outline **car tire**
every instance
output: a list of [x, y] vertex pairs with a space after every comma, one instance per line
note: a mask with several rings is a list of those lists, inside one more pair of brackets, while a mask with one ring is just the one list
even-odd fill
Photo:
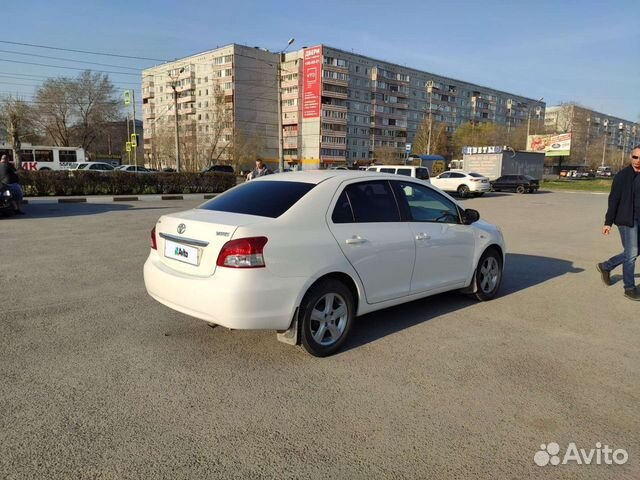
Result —
[[501, 189], [497, 188], [492, 188], [492, 191], [495, 192], [501, 192]]
[[351, 290], [342, 281], [331, 279], [322, 280], [307, 291], [301, 303], [298, 317], [301, 324], [301, 344], [307, 352], [316, 357], [326, 357], [338, 351], [348, 336], [354, 321], [355, 313], [355, 302]]
[[526, 190], [524, 186], [522, 185], [518, 185], [516, 188], [516, 192], [520, 194], [524, 194]]
[[468, 196], [470, 190], [468, 186], [466, 185], [460, 185], [457, 190], [457, 194], [462, 198], [464, 198]]
[[479, 197], [483, 196], [485, 192], [479, 192], [475, 194], [477, 195], [475, 196]]
[[495, 297], [499, 289], [503, 274], [503, 264], [502, 257], [498, 251], [494, 248], [489, 248], [484, 252], [479, 261], [474, 275], [475, 289], [474, 298], [479, 301], [488, 301]]

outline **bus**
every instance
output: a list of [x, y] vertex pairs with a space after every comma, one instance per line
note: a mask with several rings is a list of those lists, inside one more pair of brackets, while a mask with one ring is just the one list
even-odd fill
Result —
[[[40, 146], [23, 143], [19, 152], [23, 170], [68, 170], [75, 166], [77, 163], [86, 161], [84, 148], [74, 147]], [[0, 147], [0, 154], [6, 154], [13, 158], [13, 150], [11, 145], [3, 144]]]

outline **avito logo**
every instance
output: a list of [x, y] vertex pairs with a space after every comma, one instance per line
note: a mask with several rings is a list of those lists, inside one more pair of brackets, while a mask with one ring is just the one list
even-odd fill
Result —
[[188, 251], [179, 247], [176, 247], [175, 250], [175, 255], [178, 256], [185, 257], [183, 258], [188, 258]]

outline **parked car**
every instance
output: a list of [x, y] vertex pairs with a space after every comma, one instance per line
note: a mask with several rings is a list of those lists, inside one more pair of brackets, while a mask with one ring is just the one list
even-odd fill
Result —
[[169, 167], [164, 167], [166, 168], [162, 168], [162, 172], [169, 173], [175, 173], [176, 171], [176, 169]]
[[312, 355], [325, 356], [336, 352], [346, 340], [356, 316], [447, 291], [460, 290], [482, 301], [492, 299], [497, 293], [502, 279], [505, 251], [503, 236], [499, 228], [479, 219], [478, 211], [464, 208], [452, 198], [424, 181], [407, 176], [314, 170], [268, 175], [239, 185], [194, 209], [162, 216], [151, 231], [151, 249], [144, 267], [144, 280], [147, 291], [153, 298], [171, 308], [205, 321], [232, 329], [265, 329], [278, 331], [278, 339], [287, 343], [300, 344]]
[[611, 177], [613, 176], [613, 172], [612, 167], [608, 166], [600, 166], [597, 168], [596, 175], [598, 177]]
[[115, 170], [124, 172], [135, 173], [150, 173], [150, 170], [143, 166], [129, 165], [121, 165], [117, 167], [116, 166]]
[[71, 172], [78, 171], [108, 172], [114, 172], [114, 167], [108, 163], [100, 162], [80, 162], [70, 169]]
[[233, 174], [235, 173], [233, 167], [230, 165], [213, 165], [211, 166], [205, 167], [202, 171], [202, 173], [209, 173], [216, 172], [229, 173]]
[[408, 176], [429, 182], [430, 180], [429, 170], [425, 167], [406, 165], [377, 165], [373, 166], [367, 167], [367, 171], [371, 172], [386, 173], [390, 173]]
[[461, 197], [466, 197], [472, 195], [480, 196], [491, 190], [491, 186], [489, 178], [474, 172], [454, 171], [448, 171], [441, 174], [436, 177], [431, 177], [431, 184], [446, 192], [455, 192]]
[[518, 193], [526, 193], [524, 192], [535, 193], [539, 188], [539, 180], [527, 175], [505, 175], [492, 182], [492, 187], [495, 192], [506, 191], [514, 191]]

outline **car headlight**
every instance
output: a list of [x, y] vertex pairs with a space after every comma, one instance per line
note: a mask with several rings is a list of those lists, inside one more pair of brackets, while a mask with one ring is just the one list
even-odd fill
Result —
[[6, 197], [10, 197], [11, 196], [11, 192], [9, 190], [5, 190], [2, 195]]

